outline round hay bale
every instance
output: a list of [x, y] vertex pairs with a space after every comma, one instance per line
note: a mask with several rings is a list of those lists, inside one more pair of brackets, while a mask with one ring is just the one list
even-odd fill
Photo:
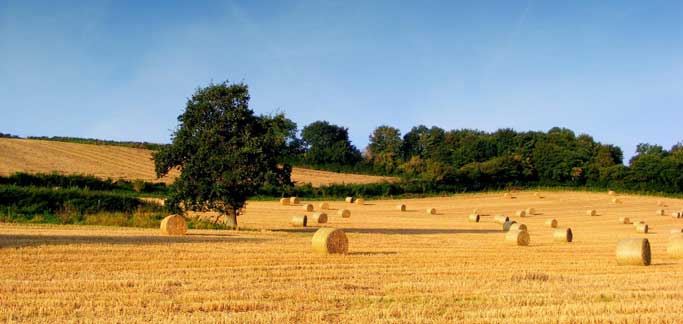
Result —
[[553, 237], [554, 241], [559, 242], [572, 242], [573, 240], [573, 234], [571, 228], [565, 228], [561, 229], [556, 229], [553, 233]]
[[286, 206], [290, 205], [290, 200], [287, 198], [281, 198], [279, 201], [281, 206]]
[[659, 209], [656, 211], [656, 215], [659, 216], [664, 216], [665, 214], [665, 210], [663, 209]]
[[322, 210], [328, 210], [329, 208], [329, 203], [325, 202], [323, 202], [319, 204], [319, 209]]
[[594, 209], [590, 209], [586, 211], [586, 214], [589, 216], [595, 216], [597, 215], [597, 211]]
[[169, 215], [163, 219], [160, 225], [160, 230], [162, 235], [177, 236], [181, 236], [186, 234], [187, 230], [187, 225], [186, 221], [184, 217], [179, 215]]
[[360, 205], [364, 205], [365, 203], [364, 199], [362, 198], [358, 198], [355, 200], [355, 204]]
[[304, 204], [303, 206], [303, 210], [309, 212], [315, 211], [314, 210], [314, 206], [313, 205], [309, 203], [310, 204]]
[[509, 221], [509, 217], [502, 215], [496, 215], [495, 217], [494, 215], [494, 220], [496, 223], [503, 224], [508, 221]]
[[343, 218], [349, 218], [351, 216], [351, 212], [347, 209], [341, 209], [337, 211], [337, 215], [342, 217]]
[[683, 228], [675, 228], [670, 230], [670, 234], [679, 234], [683, 233]]
[[670, 257], [675, 258], [683, 258], [683, 236], [677, 235], [679, 236], [676, 236], [670, 237], [667, 247], [667, 253]]
[[528, 231], [522, 230], [511, 230], [506, 233], [505, 238], [506, 241], [519, 246], [528, 246], [530, 241], [530, 237]]
[[517, 211], [516, 211], [515, 215], [518, 217], [525, 217], [527, 214], [525, 210], [519, 210]]
[[509, 193], [505, 193], [503, 197], [507, 199], [511, 199], [512, 197], [513, 196]]
[[644, 233], [644, 234], [648, 233], [649, 228], [647, 224], [644, 224], [640, 223], [642, 224], [637, 224], [635, 228], [637, 233]]
[[679, 211], [675, 211], [677, 212], [673, 212], [672, 215], [673, 218], [681, 218], [683, 217], [683, 213]]
[[556, 219], [549, 219], [545, 221], [545, 225], [552, 228], [556, 228], [558, 225], [558, 223]]
[[435, 208], [428, 208], [426, 211], [427, 213], [431, 215], [435, 215], [437, 213]]
[[324, 254], [344, 254], [348, 252], [348, 240], [343, 230], [332, 228], [319, 228], [312, 237], [312, 250], [317, 253]]
[[290, 204], [295, 205], [295, 204], [299, 204], [300, 202], [299, 198], [297, 197], [290, 197]]
[[629, 218], [627, 217], [620, 217], [619, 219], [619, 223], [622, 224], [631, 224], [631, 222]]
[[307, 225], [307, 221], [308, 219], [306, 215], [295, 215], [297, 216], [293, 216], [290, 222], [293, 227], [306, 227]]
[[404, 204], [399, 204], [401, 205], [398, 205], [397, 204], [396, 209], [402, 212], [406, 211], [406, 205]]
[[618, 242], [616, 250], [617, 265], [641, 265], [648, 266], [651, 262], [651, 251], [648, 239], [644, 238], [633, 238], [629, 239], [625, 239]]
[[608, 193], [608, 195], [612, 196], [616, 196], [617, 195], [615, 191], [609, 190]]
[[317, 212], [312, 215], [312, 221], [319, 224], [327, 223], [328, 219], [328, 215], [326, 213], [322, 212]]
[[480, 216], [477, 214], [470, 214], [468, 217], [468, 221], [471, 222], [479, 222], [480, 220]]
[[354, 199], [353, 197], [346, 197], [345, 200], [345, 202], [349, 203], [353, 203]]
[[527, 215], [534, 215], [536, 212], [534, 208], [527, 208], [525, 212], [526, 212]]
[[509, 230], [512, 231], [519, 230], [523, 231], [527, 231], [528, 229], [526, 225], [524, 224], [518, 223], [516, 223], [511, 225]]
[[503, 231], [507, 231], [506, 232], [510, 230], [511, 226], [517, 223], [516, 221], [509, 220], [505, 222], [502, 227], [503, 227]]
[[622, 203], [621, 199], [617, 198], [613, 198], [612, 201], [613, 204], [620, 204]]

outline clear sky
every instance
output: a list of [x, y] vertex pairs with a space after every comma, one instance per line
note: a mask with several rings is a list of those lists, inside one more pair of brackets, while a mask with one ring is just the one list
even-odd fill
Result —
[[301, 126], [320, 119], [348, 127], [355, 146], [363, 149], [373, 128], [385, 124], [400, 128], [403, 134], [416, 124], [436, 125], [446, 129], [471, 128], [492, 131], [506, 126], [519, 130], [546, 130], [557, 125], [593, 135], [598, 141], [620, 145], [628, 158], [640, 141], [670, 146], [683, 139], [683, 1], [417, 1], [405, 4], [398, 1], [205, 1], [80, 1], [0, 1], [0, 131], [19, 135], [72, 136], [108, 139], [166, 142], [187, 99], [198, 86], [226, 80], [247, 82], [252, 94], [251, 108], [262, 114], [282, 111]]

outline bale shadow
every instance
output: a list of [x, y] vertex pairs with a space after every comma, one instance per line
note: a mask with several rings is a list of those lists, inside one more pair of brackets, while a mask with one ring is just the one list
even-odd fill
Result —
[[[500, 233], [502, 230], [476, 229], [422, 229], [400, 228], [343, 228], [344, 232], [358, 234], [374, 234], [397, 235], [422, 235], [445, 234], [479, 234]], [[273, 229], [272, 232], [299, 233], [314, 233], [318, 228], [289, 228], [287, 229]]]
[[199, 243], [226, 243], [249, 242], [266, 240], [261, 238], [248, 238], [238, 237], [228, 234], [191, 234], [184, 236], [160, 236], [146, 235], [124, 236], [74, 235], [45, 235], [23, 234], [12, 234], [10, 235], [0, 235], [0, 246], [4, 248], [11, 247], [17, 248], [34, 246], [51, 245], [68, 245], [85, 244], [108, 245], [155, 245], [176, 244]]

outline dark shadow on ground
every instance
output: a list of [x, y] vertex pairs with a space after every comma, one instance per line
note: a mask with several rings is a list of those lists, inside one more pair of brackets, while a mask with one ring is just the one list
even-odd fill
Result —
[[131, 244], [136, 245], [154, 245], [175, 244], [198, 243], [229, 243], [244, 242], [264, 240], [259, 238], [246, 238], [231, 236], [223, 234], [214, 235], [208, 234], [192, 234], [185, 236], [155, 236], [151, 235], [113, 236], [85, 235], [58, 235], [9, 234], [11, 235], [0, 235], [0, 248], [14, 248], [33, 246], [52, 245], [88, 244], [121, 245]]
[[[344, 232], [348, 233], [365, 234], [375, 234], [398, 235], [419, 235], [442, 234], [478, 234], [499, 233], [503, 231], [499, 230], [479, 229], [425, 229], [403, 228], [343, 228]], [[301, 233], [314, 233], [318, 228], [292, 228], [290, 229], [273, 229], [272, 232]]]

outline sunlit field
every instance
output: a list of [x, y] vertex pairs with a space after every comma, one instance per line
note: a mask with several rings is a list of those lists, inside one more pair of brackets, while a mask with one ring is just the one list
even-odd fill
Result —
[[[0, 322], [154, 322], [171, 321], [196, 323], [231, 322], [295, 323], [300, 322], [376, 322], [409, 323], [419, 322], [526, 323], [682, 322], [683, 316], [683, 261], [667, 257], [666, 246], [671, 229], [683, 227], [683, 220], [670, 217], [672, 211], [683, 209], [682, 200], [622, 195], [618, 205], [605, 193], [541, 192], [539, 197], [524, 191], [507, 200], [500, 194], [478, 194], [426, 199], [368, 201], [362, 206], [336, 201], [330, 202], [328, 226], [345, 229], [349, 240], [349, 254], [322, 256], [311, 252], [311, 238], [318, 224], [303, 229], [289, 226], [291, 215], [306, 214], [300, 206], [281, 206], [275, 202], [249, 202], [246, 215], [239, 217], [241, 231], [190, 230], [185, 237], [162, 237], [156, 229], [72, 226], [24, 225], [0, 225]], [[614, 258], [617, 240], [632, 237], [648, 237], [652, 246], [652, 266], [618, 266]], [[504, 214], [528, 226], [532, 241], [527, 247], [506, 243], [500, 224], [492, 222], [495, 214]], [[571, 227], [575, 236], [572, 243], [553, 242], [553, 229], [543, 225], [547, 218], [557, 218], [560, 227]], [[636, 234], [633, 225], [618, 224], [617, 219], [624, 216], [650, 224], [650, 234]], [[516, 210], [535, 207], [537, 214], [526, 217], [513, 217]], [[467, 222], [467, 216], [477, 207], [482, 215], [480, 223]], [[338, 218], [335, 210], [343, 207], [351, 210], [351, 218]], [[404, 213], [395, 209], [399, 202], [408, 205]], [[598, 216], [586, 216], [586, 209], [597, 209]], [[436, 207], [437, 215], [427, 215], [426, 208]], [[654, 214], [659, 207], [666, 210], [665, 217]]]

